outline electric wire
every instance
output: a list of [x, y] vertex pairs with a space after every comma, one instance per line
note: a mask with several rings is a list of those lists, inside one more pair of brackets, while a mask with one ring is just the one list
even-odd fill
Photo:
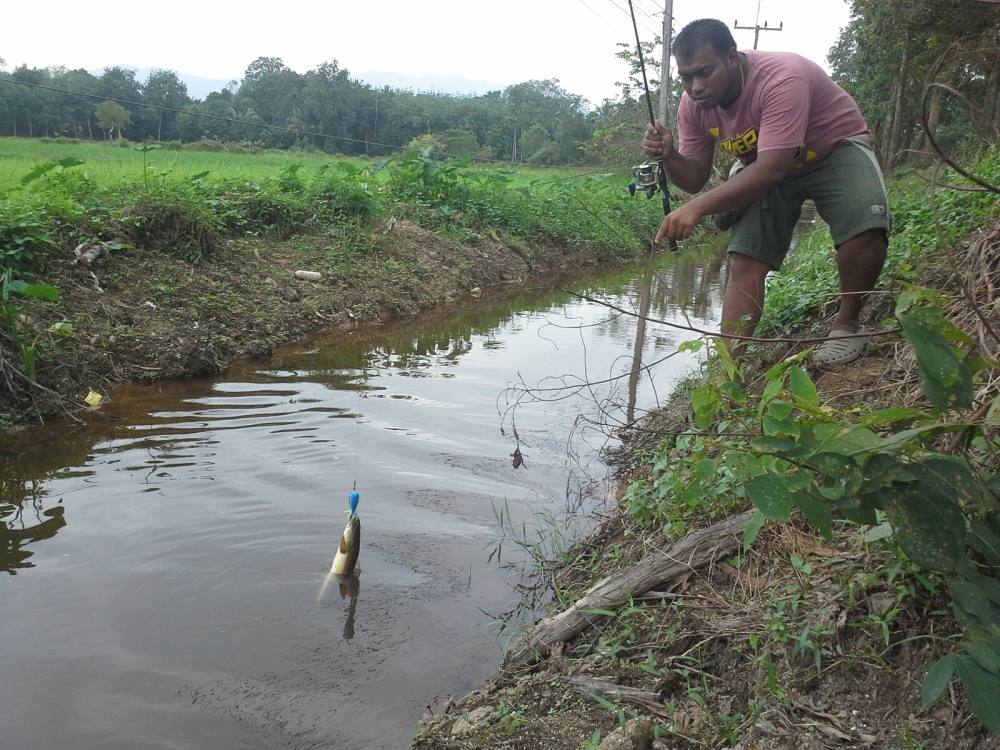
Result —
[[[627, 9], [617, 3], [616, 0], [609, 0], [610, 4], [626, 16], [631, 18], [632, 16]], [[660, 32], [649, 28], [645, 23], [640, 23], [644, 30], [656, 37]]]

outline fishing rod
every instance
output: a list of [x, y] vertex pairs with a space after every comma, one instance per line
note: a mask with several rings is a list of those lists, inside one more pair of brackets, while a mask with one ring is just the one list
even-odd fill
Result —
[[[661, 158], [648, 161], [633, 167], [634, 182], [629, 185], [629, 193], [634, 196], [636, 190], [645, 192], [649, 199], [659, 190], [661, 194], [664, 217], [671, 212], [670, 197], [665, 170]], [[632, 0], [628, 0], [628, 4], [635, 37], [650, 124], [655, 128], [656, 124], [646, 72], [645, 62], [636, 21]], [[678, 251], [678, 245], [676, 240], [670, 238], [669, 245], [670, 251]], [[661, 81], [661, 86], [666, 84]]]

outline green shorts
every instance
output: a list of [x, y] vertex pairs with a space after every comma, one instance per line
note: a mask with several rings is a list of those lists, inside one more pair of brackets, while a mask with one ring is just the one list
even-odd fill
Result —
[[829, 226], [834, 243], [837, 247], [866, 230], [878, 228], [888, 233], [890, 225], [889, 202], [882, 174], [871, 148], [865, 143], [866, 139], [848, 139], [840, 142], [812, 168], [802, 174], [786, 178], [773, 187], [765, 197], [751, 204], [731, 229], [729, 251], [763, 261], [776, 270], [780, 267], [788, 251], [803, 201], [813, 199], [820, 216]]

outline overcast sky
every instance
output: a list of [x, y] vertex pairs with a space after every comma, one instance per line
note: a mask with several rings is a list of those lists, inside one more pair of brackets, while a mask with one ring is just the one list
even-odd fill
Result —
[[[8, 70], [23, 63], [36, 67], [60, 65], [93, 70], [116, 64], [171, 69], [185, 74], [217, 79], [240, 79], [248, 63], [259, 56], [277, 56], [301, 73], [333, 58], [356, 75], [377, 69], [411, 76], [446, 75], [505, 85], [531, 79], [557, 78], [566, 89], [596, 103], [616, 93], [614, 83], [625, 75], [623, 64], [614, 57], [617, 42], [633, 41], [626, 0], [378, 0], [369, 3], [341, 0], [313, 3], [290, 0], [277, 1], [179, 0], [154, 5], [100, 4], [47, 0], [40, 2], [5, 2], [0, 25], [0, 54]], [[782, 32], [761, 32], [759, 49], [797, 51], [826, 67], [826, 54], [849, 17], [845, 0], [761, 0], [760, 23], [785, 24]], [[674, 15], [679, 26], [708, 12], [730, 24], [753, 25], [757, 2], [675, 0]], [[650, 40], [662, 21], [652, 13], [663, 4], [654, 0], [635, 0], [642, 38]], [[753, 31], [734, 31], [739, 47], [752, 48]]]

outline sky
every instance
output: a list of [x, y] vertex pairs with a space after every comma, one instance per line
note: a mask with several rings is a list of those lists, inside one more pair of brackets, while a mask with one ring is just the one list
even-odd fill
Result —
[[[615, 58], [616, 42], [634, 42], [626, 0], [376, 0], [366, 3], [350, 0], [261, 2], [257, 0], [177, 0], [131, 12], [134, 5], [120, 4], [103, 8], [73, 0], [47, 0], [43, 3], [5, 3], [0, 31], [0, 55], [9, 70], [22, 63], [33, 67], [60, 66], [98, 70], [111, 65], [168, 69], [189, 75], [215, 79], [240, 79], [248, 64], [258, 56], [280, 56], [289, 67], [303, 73], [332, 58], [357, 77], [369, 71], [388, 71], [414, 77], [430, 75], [456, 76], [503, 86], [532, 79], [557, 78], [564, 88], [595, 103], [616, 94], [615, 82], [625, 77], [624, 63]], [[849, 19], [846, 0], [760, 0], [760, 23], [784, 24], [782, 32], [761, 32], [759, 49], [795, 51], [826, 67], [826, 54]], [[674, 0], [675, 29], [707, 12], [729, 24], [754, 25], [758, 3], [717, 0], [710, 4], [690, 0]], [[641, 38], [650, 40], [661, 25], [662, 0], [635, 0]], [[753, 46], [753, 31], [733, 31], [740, 49]]]

